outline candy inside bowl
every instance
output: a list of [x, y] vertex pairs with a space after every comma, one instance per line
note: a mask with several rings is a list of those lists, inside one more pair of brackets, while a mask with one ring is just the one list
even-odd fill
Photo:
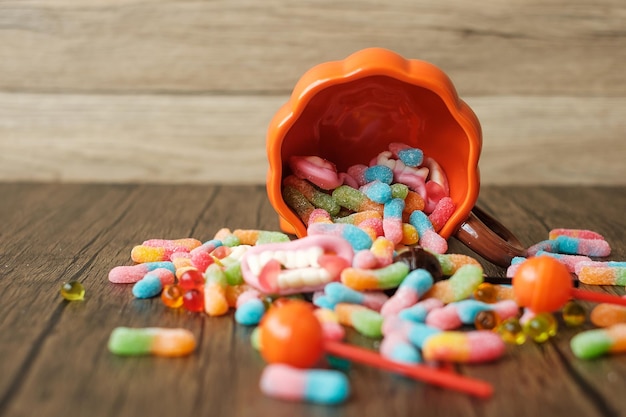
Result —
[[337, 173], [343, 173], [355, 164], [366, 164], [394, 143], [402, 143], [421, 150], [425, 159], [436, 162], [445, 173], [447, 190], [456, 208], [438, 232], [445, 240], [459, 231], [468, 219], [478, 197], [479, 187], [478, 162], [482, 144], [480, 124], [474, 113], [458, 96], [452, 83], [445, 73], [428, 62], [404, 58], [394, 52], [379, 48], [369, 48], [357, 52], [343, 60], [319, 64], [304, 74], [296, 85], [288, 102], [278, 110], [270, 124], [267, 136], [267, 150], [269, 165], [267, 189], [270, 202], [280, 216], [281, 228], [300, 237], [307, 234], [307, 225], [286, 203], [282, 194], [283, 180], [294, 172], [289, 162], [295, 157], [313, 156], [332, 164]]

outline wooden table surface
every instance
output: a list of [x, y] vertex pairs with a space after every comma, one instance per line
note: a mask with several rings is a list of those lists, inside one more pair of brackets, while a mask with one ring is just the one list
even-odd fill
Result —
[[[130, 248], [148, 238], [194, 237], [208, 241], [220, 227], [277, 230], [278, 222], [262, 186], [57, 184], [5, 183], [1, 184], [0, 219], [0, 416], [94, 416], [323, 416], [473, 415], [478, 416], [605, 416], [626, 415], [626, 398], [623, 392], [626, 375], [626, 356], [613, 356], [587, 362], [574, 358], [568, 344], [572, 336], [581, 330], [562, 327], [557, 336], [542, 345], [530, 342], [518, 347], [509, 346], [504, 357], [494, 364], [458, 366], [458, 372], [488, 381], [495, 386], [495, 396], [485, 401], [355, 364], [349, 370], [352, 394], [347, 404], [335, 407], [283, 402], [263, 396], [257, 386], [264, 363], [248, 342], [252, 329], [235, 324], [232, 313], [220, 319], [164, 307], [159, 300], [134, 300], [130, 286], [110, 284], [107, 272], [116, 265], [130, 265]], [[626, 260], [625, 229], [626, 187], [488, 187], [481, 189], [480, 206], [498, 217], [526, 246], [547, 238], [548, 231], [555, 227], [586, 228], [602, 233], [612, 246], [611, 260]], [[199, 339], [198, 351], [186, 358], [118, 357], [108, 352], [106, 345], [111, 331], [118, 326], [152, 326], [189, 328]], [[83, 302], [65, 302], [58, 293], [61, 283], [72, 280], [83, 282], [87, 295]], [[450, 253], [472, 253], [451, 238]], [[373, 342], [351, 334], [349, 341], [374, 348]], [[483, 261], [487, 274], [503, 275], [505, 271]], [[592, 289], [623, 295], [623, 287], [602, 287]]]

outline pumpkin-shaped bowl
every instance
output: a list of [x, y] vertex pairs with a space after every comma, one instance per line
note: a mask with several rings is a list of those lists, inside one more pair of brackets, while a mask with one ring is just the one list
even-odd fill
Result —
[[357, 52], [342, 60], [319, 64], [305, 73], [295, 86], [289, 100], [275, 114], [269, 126], [267, 136], [267, 153], [269, 164], [266, 186], [270, 202], [280, 217], [281, 228], [300, 237], [306, 235], [306, 226], [282, 198], [282, 179], [291, 174], [288, 162], [291, 156], [318, 156], [335, 164], [338, 172], [344, 172], [353, 164], [366, 164], [393, 142], [402, 142], [422, 150], [425, 157], [431, 157], [440, 164], [448, 179], [450, 196], [456, 205], [455, 211], [439, 233], [446, 238], [454, 234], [468, 217], [478, 198], [479, 186], [478, 163], [482, 145], [482, 135], [478, 119], [468, 105], [460, 99], [449, 77], [441, 70], [428, 62], [405, 58], [390, 50], [379, 48], [368, 48]]

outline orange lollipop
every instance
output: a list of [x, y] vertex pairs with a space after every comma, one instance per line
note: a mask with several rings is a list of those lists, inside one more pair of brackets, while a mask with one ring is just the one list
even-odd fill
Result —
[[294, 300], [280, 303], [274, 306], [266, 313], [261, 322], [260, 343], [262, 347], [261, 355], [269, 363], [282, 363], [301, 368], [308, 368], [314, 366], [322, 356], [323, 350], [323, 340], [322, 327], [319, 321], [313, 314], [313, 304]]
[[548, 256], [540, 256], [527, 259], [517, 269], [512, 282], [515, 297], [519, 305], [527, 307], [535, 313], [550, 312], [558, 310], [571, 298], [599, 302], [626, 305], [626, 299], [609, 294], [582, 290], [573, 288], [571, 275], [565, 266], [555, 258]]
[[398, 373], [419, 380], [446, 388], [453, 389], [483, 398], [491, 397], [494, 388], [489, 384], [483, 381], [422, 365], [409, 365], [389, 360], [370, 350], [342, 343], [324, 340], [320, 323], [313, 313], [313, 306], [309, 303], [298, 300], [291, 300], [271, 308], [265, 315], [260, 324], [260, 336], [261, 354], [268, 363], [282, 363], [304, 368], [312, 366], [319, 360], [325, 351], [332, 355]]

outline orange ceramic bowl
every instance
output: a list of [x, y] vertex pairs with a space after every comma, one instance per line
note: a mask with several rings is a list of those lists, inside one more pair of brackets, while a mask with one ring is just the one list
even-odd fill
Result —
[[478, 198], [479, 186], [478, 162], [482, 144], [482, 136], [479, 121], [471, 109], [459, 98], [451, 81], [444, 72], [428, 62], [405, 58], [389, 50], [378, 48], [369, 48], [356, 52], [343, 60], [319, 64], [304, 74], [296, 85], [288, 102], [280, 108], [271, 121], [267, 135], [267, 151], [269, 166], [266, 183], [269, 200], [280, 217], [281, 227], [284, 231], [301, 237], [306, 235], [306, 227], [281, 197], [282, 180], [291, 173], [287, 163], [291, 156], [318, 156], [334, 163], [339, 172], [345, 172], [349, 166], [359, 163], [366, 164], [392, 142], [402, 142], [421, 150], [440, 164], [448, 178], [451, 197], [457, 206], [455, 212], [439, 232], [445, 238], [451, 237], [468, 217]]

